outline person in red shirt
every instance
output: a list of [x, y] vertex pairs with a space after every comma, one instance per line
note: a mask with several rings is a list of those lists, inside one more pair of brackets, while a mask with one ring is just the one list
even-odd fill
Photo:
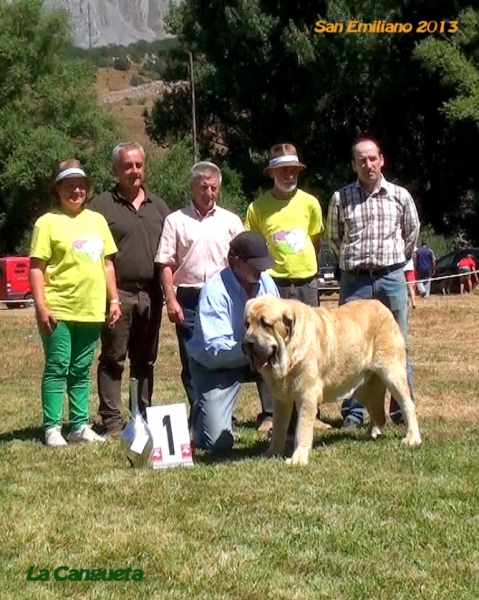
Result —
[[416, 308], [416, 276], [414, 262], [412, 258], [406, 262], [403, 268], [407, 286], [408, 290], [408, 295], [413, 309]]
[[473, 290], [472, 280], [471, 275], [473, 275], [475, 280], [475, 285], [479, 284], [479, 280], [476, 272], [477, 266], [473, 254], [467, 254], [458, 261], [457, 266], [457, 272], [461, 275], [460, 280], [460, 293], [463, 294], [465, 293], [465, 287], [467, 287], [467, 290], [470, 294]]

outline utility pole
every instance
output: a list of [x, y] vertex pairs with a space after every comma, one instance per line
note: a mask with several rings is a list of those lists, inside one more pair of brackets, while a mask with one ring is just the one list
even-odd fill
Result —
[[88, 5], [87, 11], [88, 17], [88, 28], [89, 46], [90, 51], [92, 47], [92, 38], [91, 19], [91, 4], [89, 0]]
[[193, 56], [192, 51], [189, 51], [190, 83], [191, 88], [192, 110], [192, 123], [193, 145], [194, 163], [198, 162], [198, 146], [197, 142], [196, 119], [196, 109], [195, 92], [194, 77]]

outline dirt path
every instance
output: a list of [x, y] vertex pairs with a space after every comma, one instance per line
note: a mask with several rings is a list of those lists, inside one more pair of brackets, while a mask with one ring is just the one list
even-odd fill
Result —
[[166, 83], [162, 81], [155, 81], [137, 86], [131, 86], [124, 89], [109, 92], [100, 96], [101, 100], [103, 104], [115, 104], [120, 103], [127, 99], [132, 100], [152, 99], [158, 97], [166, 90], [170, 90], [182, 85], [186, 84], [182, 82], [172, 83]]

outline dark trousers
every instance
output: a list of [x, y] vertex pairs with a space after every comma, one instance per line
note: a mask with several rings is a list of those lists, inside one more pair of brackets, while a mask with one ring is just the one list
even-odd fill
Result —
[[178, 343], [181, 365], [182, 365], [181, 378], [188, 400], [190, 407], [190, 413], [189, 422], [193, 423], [193, 408], [196, 402], [195, 399], [196, 395], [192, 380], [190, 369], [190, 359], [187, 348], [188, 341], [192, 338], [198, 304], [199, 296], [201, 290], [196, 288], [178, 287], [176, 292], [177, 300], [183, 310], [184, 318], [184, 323], [176, 325], [176, 334]]
[[101, 337], [101, 350], [99, 361], [97, 379], [100, 403], [99, 413], [107, 430], [121, 424], [121, 380], [127, 355], [130, 361], [130, 377], [139, 379], [139, 391], [138, 406], [143, 416], [146, 417], [146, 407], [151, 405], [153, 386], [153, 368], [157, 356], [162, 307], [162, 295], [159, 288], [154, 290], [128, 290], [119, 289], [119, 296], [121, 303], [122, 317], [114, 328], [103, 327]]
[[[300, 284], [294, 283], [288, 283], [274, 279], [277, 284], [280, 297], [284, 299], [295, 299], [301, 301], [308, 306], [317, 307], [319, 306], [319, 301], [317, 287], [317, 280], [315, 278], [308, 282]], [[295, 433], [298, 415], [296, 407], [294, 404], [288, 431], [290, 434]]]
[[309, 306], [318, 307], [319, 305], [317, 282], [316, 277], [309, 282], [301, 284], [289, 283], [276, 279], [275, 279], [281, 299], [295, 299], [300, 301]]

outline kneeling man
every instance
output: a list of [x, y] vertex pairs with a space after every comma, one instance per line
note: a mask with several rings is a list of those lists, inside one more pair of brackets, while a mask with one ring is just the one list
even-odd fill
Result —
[[198, 447], [219, 451], [230, 450], [233, 445], [232, 417], [241, 383], [248, 381], [256, 381], [261, 401], [263, 414], [272, 414], [272, 399], [260, 374], [251, 371], [248, 357], [243, 353], [242, 342], [245, 334], [244, 311], [246, 302], [250, 299], [267, 293], [279, 297], [276, 285], [270, 276], [263, 272], [274, 265], [263, 236], [254, 232], [242, 232], [231, 241], [228, 257], [229, 266], [210, 279], [203, 288], [200, 295], [192, 339], [188, 343], [192, 380], [197, 395], [194, 413], [193, 440]]

